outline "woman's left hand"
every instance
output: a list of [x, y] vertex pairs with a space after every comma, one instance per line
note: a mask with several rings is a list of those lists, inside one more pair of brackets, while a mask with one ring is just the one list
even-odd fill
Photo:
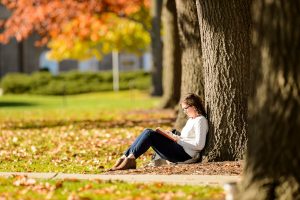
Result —
[[173, 134], [173, 137], [177, 143], [180, 139], [180, 136]]

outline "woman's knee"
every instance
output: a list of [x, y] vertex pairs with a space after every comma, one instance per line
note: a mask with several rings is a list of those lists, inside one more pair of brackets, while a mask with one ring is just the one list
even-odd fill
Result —
[[149, 128], [146, 128], [143, 132], [144, 135], [150, 137], [152, 136], [155, 131]]

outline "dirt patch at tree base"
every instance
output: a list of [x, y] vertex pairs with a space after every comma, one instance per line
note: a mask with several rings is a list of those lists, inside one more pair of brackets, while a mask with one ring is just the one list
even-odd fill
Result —
[[184, 175], [240, 175], [242, 174], [243, 166], [244, 161], [227, 161], [223, 162], [208, 162], [204, 163], [186, 164], [172, 164], [155, 167], [150, 166], [140, 167], [138, 165], [137, 169], [124, 170], [114, 171], [105, 172], [104, 174], [152, 174], [173, 175], [177, 174]]

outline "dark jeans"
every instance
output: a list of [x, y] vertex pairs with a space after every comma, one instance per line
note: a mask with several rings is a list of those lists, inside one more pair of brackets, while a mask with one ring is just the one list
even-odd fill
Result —
[[173, 141], [158, 133], [151, 129], [145, 129], [137, 138], [134, 142], [124, 154], [126, 157], [127, 155], [132, 154], [137, 158], [147, 151], [151, 146], [155, 152], [162, 158], [172, 162], [182, 162], [192, 158], [191, 157], [191, 156], [187, 154], [184, 150], [182, 146]]

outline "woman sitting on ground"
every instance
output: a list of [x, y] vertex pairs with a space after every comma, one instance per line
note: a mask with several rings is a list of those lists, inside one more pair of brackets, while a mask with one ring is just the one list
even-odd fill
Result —
[[204, 148], [206, 139], [206, 135], [208, 131], [208, 120], [204, 117], [205, 113], [203, 105], [201, 100], [199, 96], [195, 94], [189, 94], [182, 100], [180, 104], [182, 109], [189, 119], [183, 128], [180, 136], [174, 135], [175, 141], [168, 138], [151, 129], [145, 129], [137, 138], [134, 142], [128, 149], [121, 158], [119, 158], [114, 166], [109, 170], [117, 170], [136, 169], [136, 159], [146, 152], [150, 147], [162, 158], [171, 162], [183, 162], [190, 159], [200, 152]]

